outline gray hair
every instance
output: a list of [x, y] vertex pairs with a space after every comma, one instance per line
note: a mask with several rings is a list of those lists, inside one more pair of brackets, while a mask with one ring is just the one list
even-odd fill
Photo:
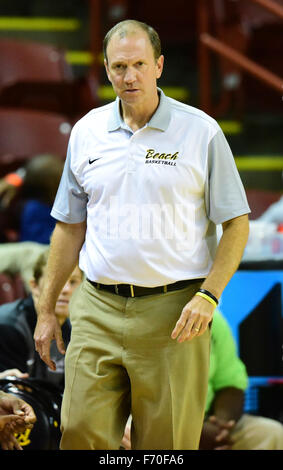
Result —
[[103, 41], [103, 51], [105, 60], [108, 62], [107, 53], [107, 48], [110, 41], [112, 37], [115, 33], [119, 33], [120, 38], [127, 36], [129, 33], [136, 32], [137, 29], [140, 29], [146, 33], [149, 39], [153, 49], [154, 56], [156, 60], [160, 57], [161, 53], [161, 43], [160, 38], [158, 34], [155, 29], [145, 23], [135, 20], [125, 20], [120, 22], [110, 29], [106, 35]]

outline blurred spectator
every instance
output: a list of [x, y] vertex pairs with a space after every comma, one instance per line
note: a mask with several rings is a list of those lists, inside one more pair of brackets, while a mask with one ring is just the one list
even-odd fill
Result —
[[[63, 161], [55, 156], [47, 154], [48, 155], [39, 155], [33, 158], [26, 164], [25, 168], [13, 174], [10, 174], [0, 181], [0, 188], [1, 206], [5, 213], [4, 221], [2, 224], [6, 230], [13, 229], [18, 235], [17, 241], [34, 241], [40, 243], [50, 244], [50, 236], [55, 226], [55, 221], [50, 214], [51, 209], [59, 183], [63, 168]], [[12, 241], [6, 239], [1, 241]]]
[[283, 195], [277, 201], [269, 205], [269, 206], [259, 217], [254, 220], [250, 221], [250, 231], [248, 240], [243, 257], [243, 261], [277, 260], [283, 260]]
[[283, 223], [283, 196], [281, 196], [281, 198], [276, 202], [270, 205], [268, 208], [257, 220], [262, 222], [273, 223], [279, 225]]
[[26, 166], [26, 172], [22, 188], [22, 197], [25, 201], [22, 208], [20, 219], [20, 228], [19, 241], [34, 241], [49, 244], [50, 240], [50, 236], [55, 226], [55, 221], [50, 215], [51, 208], [55, 198], [63, 168], [63, 162], [56, 157], [49, 155], [43, 155], [35, 158], [28, 162]]
[[13, 277], [14, 275], [19, 274], [24, 284], [26, 292], [30, 293], [30, 281], [33, 276], [33, 269], [36, 261], [41, 253], [47, 250], [46, 244], [41, 244], [34, 242], [17, 242], [13, 243], [6, 243], [0, 244], [0, 273], [6, 273]]
[[235, 343], [228, 324], [219, 311], [215, 311], [212, 326], [212, 333], [210, 363], [210, 372], [205, 419], [200, 442], [200, 448], [205, 450], [214, 449], [249, 450], [283, 450], [283, 425], [275, 420], [258, 416], [252, 416], [243, 413], [244, 397], [244, 391], [248, 382], [248, 378], [244, 364], [237, 355]]
[[0, 179], [0, 190], [1, 208], [2, 210], [7, 208], [15, 197], [18, 192], [19, 188], [22, 186], [25, 174], [25, 168], [19, 168], [16, 172], [8, 174], [3, 178]]
[[[35, 350], [33, 336], [37, 318], [36, 309], [38, 300], [44, 281], [44, 276], [49, 250], [47, 248], [39, 257], [34, 267], [33, 278], [30, 282], [31, 286], [31, 295], [25, 299], [21, 299], [11, 303], [5, 304], [0, 307], [0, 334], [1, 338], [0, 349], [0, 369], [2, 378], [10, 374], [12, 369], [18, 369], [14, 374], [21, 377], [21, 373], [28, 374], [29, 377], [34, 377], [38, 379], [44, 379], [62, 388], [64, 384], [64, 358], [57, 349], [56, 343], [52, 341], [51, 350], [52, 357], [56, 364], [56, 371], [51, 371], [41, 359]], [[62, 328], [63, 339], [66, 346], [69, 341], [71, 328], [69, 318], [69, 302], [72, 294], [82, 279], [82, 273], [78, 267], [76, 267], [62, 291], [56, 304], [55, 312], [58, 320]]]

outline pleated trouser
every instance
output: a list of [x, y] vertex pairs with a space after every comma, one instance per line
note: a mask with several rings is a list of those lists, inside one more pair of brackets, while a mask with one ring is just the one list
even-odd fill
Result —
[[65, 388], [62, 406], [61, 423], [62, 436], [61, 450], [119, 449], [128, 415], [132, 412], [132, 449], [156, 449], [160, 450], [189, 449], [197, 449], [203, 421], [205, 407], [209, 366], [209, 353], [210, 333], [209, 329], [201, 336], [189, 342], [179, 343], [171, 338], [171, 333], [185, 305], [198, 289], [199, 283], [194, 283], [184, 289], [162, 294], [131, 298], [126, 298], [100, 290], [95, 289], [87, 280], [74, 293], [70, 308], [72, 327], [71, 341], [67, 349], [65, 361]]

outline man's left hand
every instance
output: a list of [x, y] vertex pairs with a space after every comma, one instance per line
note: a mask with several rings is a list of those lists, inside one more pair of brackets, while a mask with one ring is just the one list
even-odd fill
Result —
[[212, 304], [205, 299], [195, 295], [185, 306], [182, 311], [181, 315], [175, 326], [174, 330], [172, 331], [171, 338], [174, 339], [178, 338], [177, 341], [181, 343], [188, 340], [192, 340], [195, 336], [200, 336], [204, 333], [212, 319], [215, 308]]

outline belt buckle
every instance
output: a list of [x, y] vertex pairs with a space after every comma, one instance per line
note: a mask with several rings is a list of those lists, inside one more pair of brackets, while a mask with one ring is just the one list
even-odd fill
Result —
[[[134, 294], [134, 287], [133, 285], [129, 285], [130, 291], [130, 296], [132, 297], [136, 296]], [[119, 288], [117, 284], [114, 285], [115, 294], [119, 295]]]

